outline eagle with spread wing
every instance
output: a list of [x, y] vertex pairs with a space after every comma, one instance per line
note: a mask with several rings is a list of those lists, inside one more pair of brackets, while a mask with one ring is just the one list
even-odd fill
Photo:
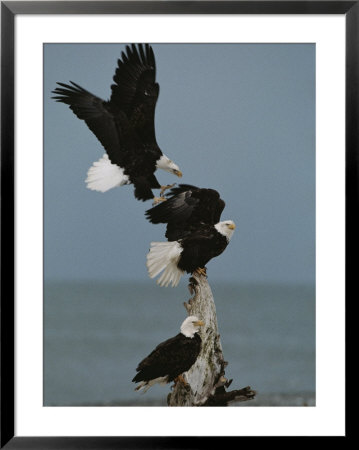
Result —
[[225, 204], [216, 190], [200, 188], [189, 185], [180, 185], [170, 190], [167, 201], [156, 206], [146, 211], [146, 217], [153, 223], [167, 223], [166, 236], [169, 242], [152, 242], [150, 250], [147, 256], [147, 265], [149, 276], [153, 278], [160, 274], [157, 283], [162, 286], [177, 286], [184, 272], [206, 275], [206, 264], [213, 258], [220, 255], [226, 248], [234, 232], [235, 226], [233, 220], [219, 221]]
[[[154, 117], [156, 105], [159, 94], [159, 85], [156, 81], [156, 66], [154, 53], [152, 47], [148, 44], [126, 46], [126, 52], [122, 52], [113, 80], [110, 100], [106, 101], [94, 95], [70, 80], [71, 84], [57, 83], [58, 87], [53, 91], [55, 100], [67, 104], [78, 118], [85, 121], [89, 129], [93, 132], [104, 148], [106, 152], [88, 171], [86, 182], [89, 189], [101, 192], [105, 192], [112, 188], [126, 184], [133, 184], [135, 189], [134, 193], [136, 198], [143, 201], [154, 199], [154, 204], [164, 200], [163, 193], [168, 186], [161, 186], [154, 175], [157, 167], [180, 177], [182, 173], [176, 164], [163, 154], [156, 141]], [[160, 197], [154, 197], [151, 189], [161, 189]]]

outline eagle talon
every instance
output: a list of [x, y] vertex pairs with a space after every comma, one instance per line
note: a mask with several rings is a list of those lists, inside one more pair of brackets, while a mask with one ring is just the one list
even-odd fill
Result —
[[196, 274], [205, 276], [206, 278], [207, 274], [207, 271], [205, 267], [203, 268], [197, 268], [195, 271]]
[[168, 200], [165, 197], [161, 196], [159, 197], [153, 197], [153, 204], [152, 202], [153, 206], [154, 206], [162, 202]]
[[177, 183], [172, 183], [174, 184], [161, 186], [160, 195], [160, 197], [164, 197], [164, 192], [169, 189], [173, 188], [176, 184]]
[[174, 380], [174, 387], [176, 387], [178, 383], [180, 383], [185, 386], [185, 387], [189, 385], [183, 376], [184, 375], [181, 375], [177, 376]]

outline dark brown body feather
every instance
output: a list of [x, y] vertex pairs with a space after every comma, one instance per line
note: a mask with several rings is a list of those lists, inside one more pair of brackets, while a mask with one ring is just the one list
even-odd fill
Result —
[[224, 251], [228, 244], [227, 238], [218, 232], [214, 226], [208, 225], [203, 225], [187, 236], [179, 240], [180, 244], [183, 249], [177, 264], [178, 268], [187, 272], [188, 273], [193, 273], [198, 268], [204, 268], [209, 261], [213, 258], [220, 255]]
[[181, 332], [178, 335], [165, 341], [157, 346], [138, 366], [136, 370], [138, 372], [132, 380], [133, 382], [148, 381], [161, 377], [168, 376], [167, 382], [173, 381], [176, 377], [189, 370], [196, 360], [199, 354], [201, 346], [201, 337], [196, 333], [193, 338], [186, 337]]

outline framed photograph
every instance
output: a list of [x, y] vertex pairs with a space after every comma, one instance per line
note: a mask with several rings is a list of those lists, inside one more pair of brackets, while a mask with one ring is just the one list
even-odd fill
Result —
[[[345, 436], [345, 296], [354, 280], [354, 269], [350, 256], [356, 245], [358, 190], [358, 2], [320, 2], [199, 2], [1, 2], [2, 87], [1, 152], [2, 235], [1, 294], [1, 446], [5, 448], [177, 448], [207, 445], [211, 438], [266, 436]], [[202, 398], [189, 368], [206, 364], [215, 375], [209, 395]], [[207, 336], [216, 339], [217, 368], [210, 359], [203, 363]], [[193, 307], [203, 279], [209, 316]], [[117, 139], [121, 148], [142, 148], [142, 154], [151, 155], [147, 162], [116, 150]], [[185, 326], [186, 316], [194, 317], [193, 333]], [[194, 402], [177, 400], [190, 391]], [[333, 397], [333, 386], [344, 386]], [[181, 369], [174, 364], [177, 353]]]

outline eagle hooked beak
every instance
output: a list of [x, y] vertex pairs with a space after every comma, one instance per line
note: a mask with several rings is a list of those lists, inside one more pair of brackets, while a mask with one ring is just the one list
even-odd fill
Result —
[[196, 326], [204, 326], [205, 325], [203, 321], [200, 320], [192, 323]]
[[233, 223], [234, 224], [229, 224], [228, 227], [230, 230], [234, 230], [236, 227], [237, 226]]
[[182, 177], [182, 172], [179, 170], [174, 170], [174, 174], [178, 176], [178, 177]]

